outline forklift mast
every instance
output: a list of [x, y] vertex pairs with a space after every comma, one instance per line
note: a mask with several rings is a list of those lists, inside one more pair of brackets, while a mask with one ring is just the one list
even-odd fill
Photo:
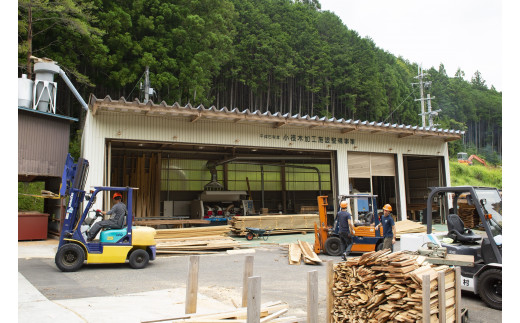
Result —
[[66, 211], [65, 219], [61, 230], [60, 245], [62, 244], [65, 234], [69, 234], [77, 227], [77, 223], [80, 217], [78, 211], [83, 200], [84, 200], [85, 194], [84, 188], [88, 174], [89, 162], [85, 159], [79, 158], [77, 163], [75, 164], [70, 154], [68, 154], [66, 160], [62, 177], [62, 181], [60, 189], [60, 196], [64, 197], [69, 196], [69, 202]]

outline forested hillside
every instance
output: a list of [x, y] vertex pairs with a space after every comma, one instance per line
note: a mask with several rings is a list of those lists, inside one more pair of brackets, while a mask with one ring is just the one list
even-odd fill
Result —
[[[146, 66], [150, 67], [151, 83], [157, 94], [152, 101], [161, 102], [223, 107], [341, 118], [416, 125], [420, 124], [419, 90], [411, 85], [418, 70], [417, 64], [387, 52], [368, 38], [362, 38], [334, 13], [321, 11], [318, 0], [179, 0], [175, 1], [143, 0], [19, 0], [19, 73], [27, 73], [27, 55], [51, 58], [67, 71], [84, 97], [92, 93], [98, 97], [109, 95], [113, 98], [125, 97], [128, 101], [142, 96], [138, 87]], [[464, 80], [464, 71], [458, 71], [456, 75], [447, 75], [442, 64], [437, 67], [425, 67], [433, 86], [426, 91], [437, 98], [431, 102], [434, 109], [443, 109], [436, 123], [443, 128], [467, 130], [464, 140], [450, 144], [451, 154], [464, 150], [498, 162], [502, 147], [501, 93], [488, 86], [478, 71], [465, 71], [473, 75], [470, 83]], [[63, 113], [81, 118], [81, 110], [68, 91], [61, 90], [57, 102], [69, 102], [73, 109], [61, 108]]]

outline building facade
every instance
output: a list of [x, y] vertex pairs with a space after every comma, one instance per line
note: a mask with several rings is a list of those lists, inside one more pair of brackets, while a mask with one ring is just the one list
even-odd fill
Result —
[[[200, 198], [200, 194], [208, 188], [205, 184], [215, 178], [224, 191], [244, 191], [253, 201], [256, 210], [263, 208], [284, 213], [299, 213], [303, 207], [316, 205], [316, 195], [328, 195], [331, 205], [339, 204], [338, 196], [357, 192], [377, 194], [379, 207], [388, 202], [393, 206], [398, 219], [407, 219], [423, 208], [429, 187], [449, 185], [448, 141], [461, 139], [461, 131], [362, 121], [323, 118], [244, 110], [246, 111], [186, 106], [133, 102], [91, 96], [82, 137], [82, 156], [91, 162], [86, 188], [97, 186], [138, 186], [139, 192], [135, 207], [138, 217], [162, 217], [193, 216], [189, 202]], [[110, 207], [107, 194], [97, 201], [97, 207]]]

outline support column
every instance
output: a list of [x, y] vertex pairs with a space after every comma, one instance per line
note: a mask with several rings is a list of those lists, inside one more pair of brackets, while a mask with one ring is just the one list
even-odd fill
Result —
[[349, 182], [348, 171], [347, 150], [338, 150], [336, 155], [337, 157], [337, 180], [338, 186], [339, 192], [338, 190], [338, 195], [349, 195]]
[[401, 220], [406, 220], [407, 218], [406, 197], [405, 176], [404, 171], [403, 154], [398, 152], [397, 156], [398, 186], [399, 204], [400, 216]]

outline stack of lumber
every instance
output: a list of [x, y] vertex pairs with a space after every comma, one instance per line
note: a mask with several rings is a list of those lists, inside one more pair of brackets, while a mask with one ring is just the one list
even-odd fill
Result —
[[480, 223], [480, 219], [476, 210], [474, 206], [468, 204], [466, 198], [465, 200], [465, 195], [461, 195], [457, 201], [457, 206], [458, 214], [464, 224], [464, 228], [473, 228], [477, 227]]
[[395, 222], [396, 230], [396, 239], [399, 239], [401, 234], [412, 233], [422, 233], [427, 231], [427, 226], [423, 225], [420, 223], [408, 220], [402, 220], [404, 221], [399, 221]]
[[155, 239], [171, 239], [193, 237], [202, 237], [218, 235], [221, 236], [227, 236], [230, 229], [229, 225], [224, 226], [218, 226], [196, 227], [187, 228], [165, 229], [156, 229], [156, 234]]
[[314, 231], [314, 224], [319, 222], [319, 215], [315, 214], [295, 214], [291, 215], [275, 215], [253, 216], [234, 216], [229, 222], [232, 227], [231, 229], [235, 234], [243, 236], [247, 233], [246, 227], [257, 228], [269, 230], [274, 230], [269, 234], [286, 233], [297, 233]]
[[156, 250], [158, 254], [195, 254], [212, 253], [217, 252], [214, 250], [223, 250], [239, 248], [242, 247], [240, 243], [229, 237], [217, 236], [208, 236], [204, 237], [181, 238], [171, 239], [156, 239]]
[[422, 320], [423, 294], [423, 275], [430, 274], [430, 286], [425, 287], [426, 291], [430, 290], [429, 304], [425, 304], [430, 308], [430, 322], [438, 322], [439, 303], [437, 278], [440, 271], [445, 271], [445, 301], [447, 322], [455, 322], [455, 273], [453, 269], [447, 266], [437, 266], [429, 264], [422, 256], [407, 254], [401, 252], [391, 253], [389, 249], [376, 252], [369, 252], [360, 257], [350, 258], [345, 262], [341, 262], [334, 265], [334, 274], [332, 291], [333, 299], [333, 309], [331, 313], [334, 322], [383, 322], [387, 321], [402, 322], [414, 322]]
[[313, 250], [312, 246], [307, 242], [298, 240], [298, 243], [289, 243], [288, 256], [290, 265], [299, 265], [301, 262], [302, 257], [304, 262], [304, 263], [313, 265], [320, 264], [322, 261]]
[[[247, 322], [247, 307], [241, 307], [231, 311], [207, 314], [187, 314], [166, 319], [148, 321], [144, 321], [143, 323], [166, 322], [241, 322]], [[263, 303], [260, 308], [260, 322], [285, 323], [301, 322], [303, 320], [294, 316], [282, 316], [287, 313], [289, 308], [288, 304], [281, 301]]]
[[124, 187], [128, 186], [138, 188], [138, 190], [134, 190], [133, 205], [133, 211], [134, 217], [155, 217], [159, 215], [160, 211], [160, 177], [161, 153], [153, 153], [148, 155], [142, 154], [135, 156], [125, 156], [113, 158], [110, 186], [120, 186]]

